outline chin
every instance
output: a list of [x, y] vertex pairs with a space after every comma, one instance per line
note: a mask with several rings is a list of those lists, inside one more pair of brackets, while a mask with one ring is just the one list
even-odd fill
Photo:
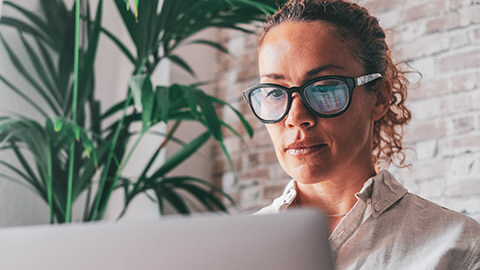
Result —
[[327, 177], [328, 172], [324, 166], [318, 165], [314, 166], [310, 165], [300, 165], [287, 171], [287, 172], [292, 178], [301, 183], [306, 184], [311, 184], [318, 183], [322, 181], [322, 179], [326, 179]]

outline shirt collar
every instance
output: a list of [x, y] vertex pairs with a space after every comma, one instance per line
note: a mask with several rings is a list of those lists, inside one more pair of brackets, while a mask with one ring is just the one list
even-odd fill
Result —
[[408, 192], [395, 178], [395, 177], [386, 170], [383, 170], [375, 176], [371, 178], [373, 181], [372, 195], [371, 196], [373, 211], [373, 216], [377, 217], [399, 200]]
[[[386, 170], [382, 170], [376, 175], [368, 179], [364, 184], [362, 188], [355, 196], [359, 199], [366, 201], [370, 199], [373, 211], [373, 216], [377, 217], [405, 195], [407, 191], [395, 178], [395, 177]], [[282, 195], [274, 201], [279, 212], [285, 211], [293, 202], [297, 194], [296, 187], [296, 181], [292, 179], [286, 186]]]

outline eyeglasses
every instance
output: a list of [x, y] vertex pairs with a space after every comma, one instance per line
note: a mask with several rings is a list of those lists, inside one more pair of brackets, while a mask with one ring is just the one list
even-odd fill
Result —
[[307, 109], [315, 115], [321, 117], [328, 118], [340, 115], [347, 110], [351, 102], [353, 89], [382, 77], [380, 73], [374, 73], [355, 78], [340, 76], [325, 76], [316, 78], [309, 81], [298, 87], [294, 87], [288, 88], [280, 85], [268, 83], [255, 85], [243, 91], [243, 95], [255, 116], [263, 123], [276, 123], [281, 121], [288, 113], [292, 102], [292, 93], [298, 92]]

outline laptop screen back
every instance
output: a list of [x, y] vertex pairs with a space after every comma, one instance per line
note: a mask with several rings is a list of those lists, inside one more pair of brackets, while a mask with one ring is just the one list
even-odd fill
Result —
[[51, 270], [78, 269], [134, 269], [138, 270], [155, 269], [181, 270], [226, 269], [232, 270], [259, 269], [291, 270], [332, 269], [328, 239], [328, 229], [325, 217], [315, 210], [294, 210], [284, 214], [259, 216], [225, 216], [185, 218], [165, 218], [158, 222], [110, 224], [106, 223], [14, 228], [0, 230], [0, 269], [47, 269]]

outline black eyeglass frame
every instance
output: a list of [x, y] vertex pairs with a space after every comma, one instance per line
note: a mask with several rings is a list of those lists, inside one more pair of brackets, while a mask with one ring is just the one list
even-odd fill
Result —
[[[379, 73], [373, 73], [371, 74], [365, 75], [355, 78], [343, 76], [335, 75], [318, 77], [308, 81], [301, 85], [302, 86], [288, 88], [279, 84], [268, 83], [258, 84], [250, 87], [243, 92], [243, 96], [254, 115], [263, 123], [270, 124], [277, 123], [283, 120], [290, 110], [292, 102], [292, 93], [299, 93], [300, 96], [303, 103], [312, 114], [324, 118], [330, 118], [338, 116], [344, 113], [350, 106], [353, 95], [353, 90], [357, 87], [369, 83], [383, 76]], [[330, 114], [318, 113], [310, 105], [305, 96], [305, 89], [310, 85], [317, 82], [332, 79], [343, 81], [347, 85], [349, 92], [349, 98], [344, 109], [336, 113]], [[282, 116], [275, 120], [263, 120], [254, 110], [251, 100], [251, 95], [253, 91], [263, 87], [274, 87], [282, 89], [286, 91], [288, 95], [287, 106], [285, 111]]]

